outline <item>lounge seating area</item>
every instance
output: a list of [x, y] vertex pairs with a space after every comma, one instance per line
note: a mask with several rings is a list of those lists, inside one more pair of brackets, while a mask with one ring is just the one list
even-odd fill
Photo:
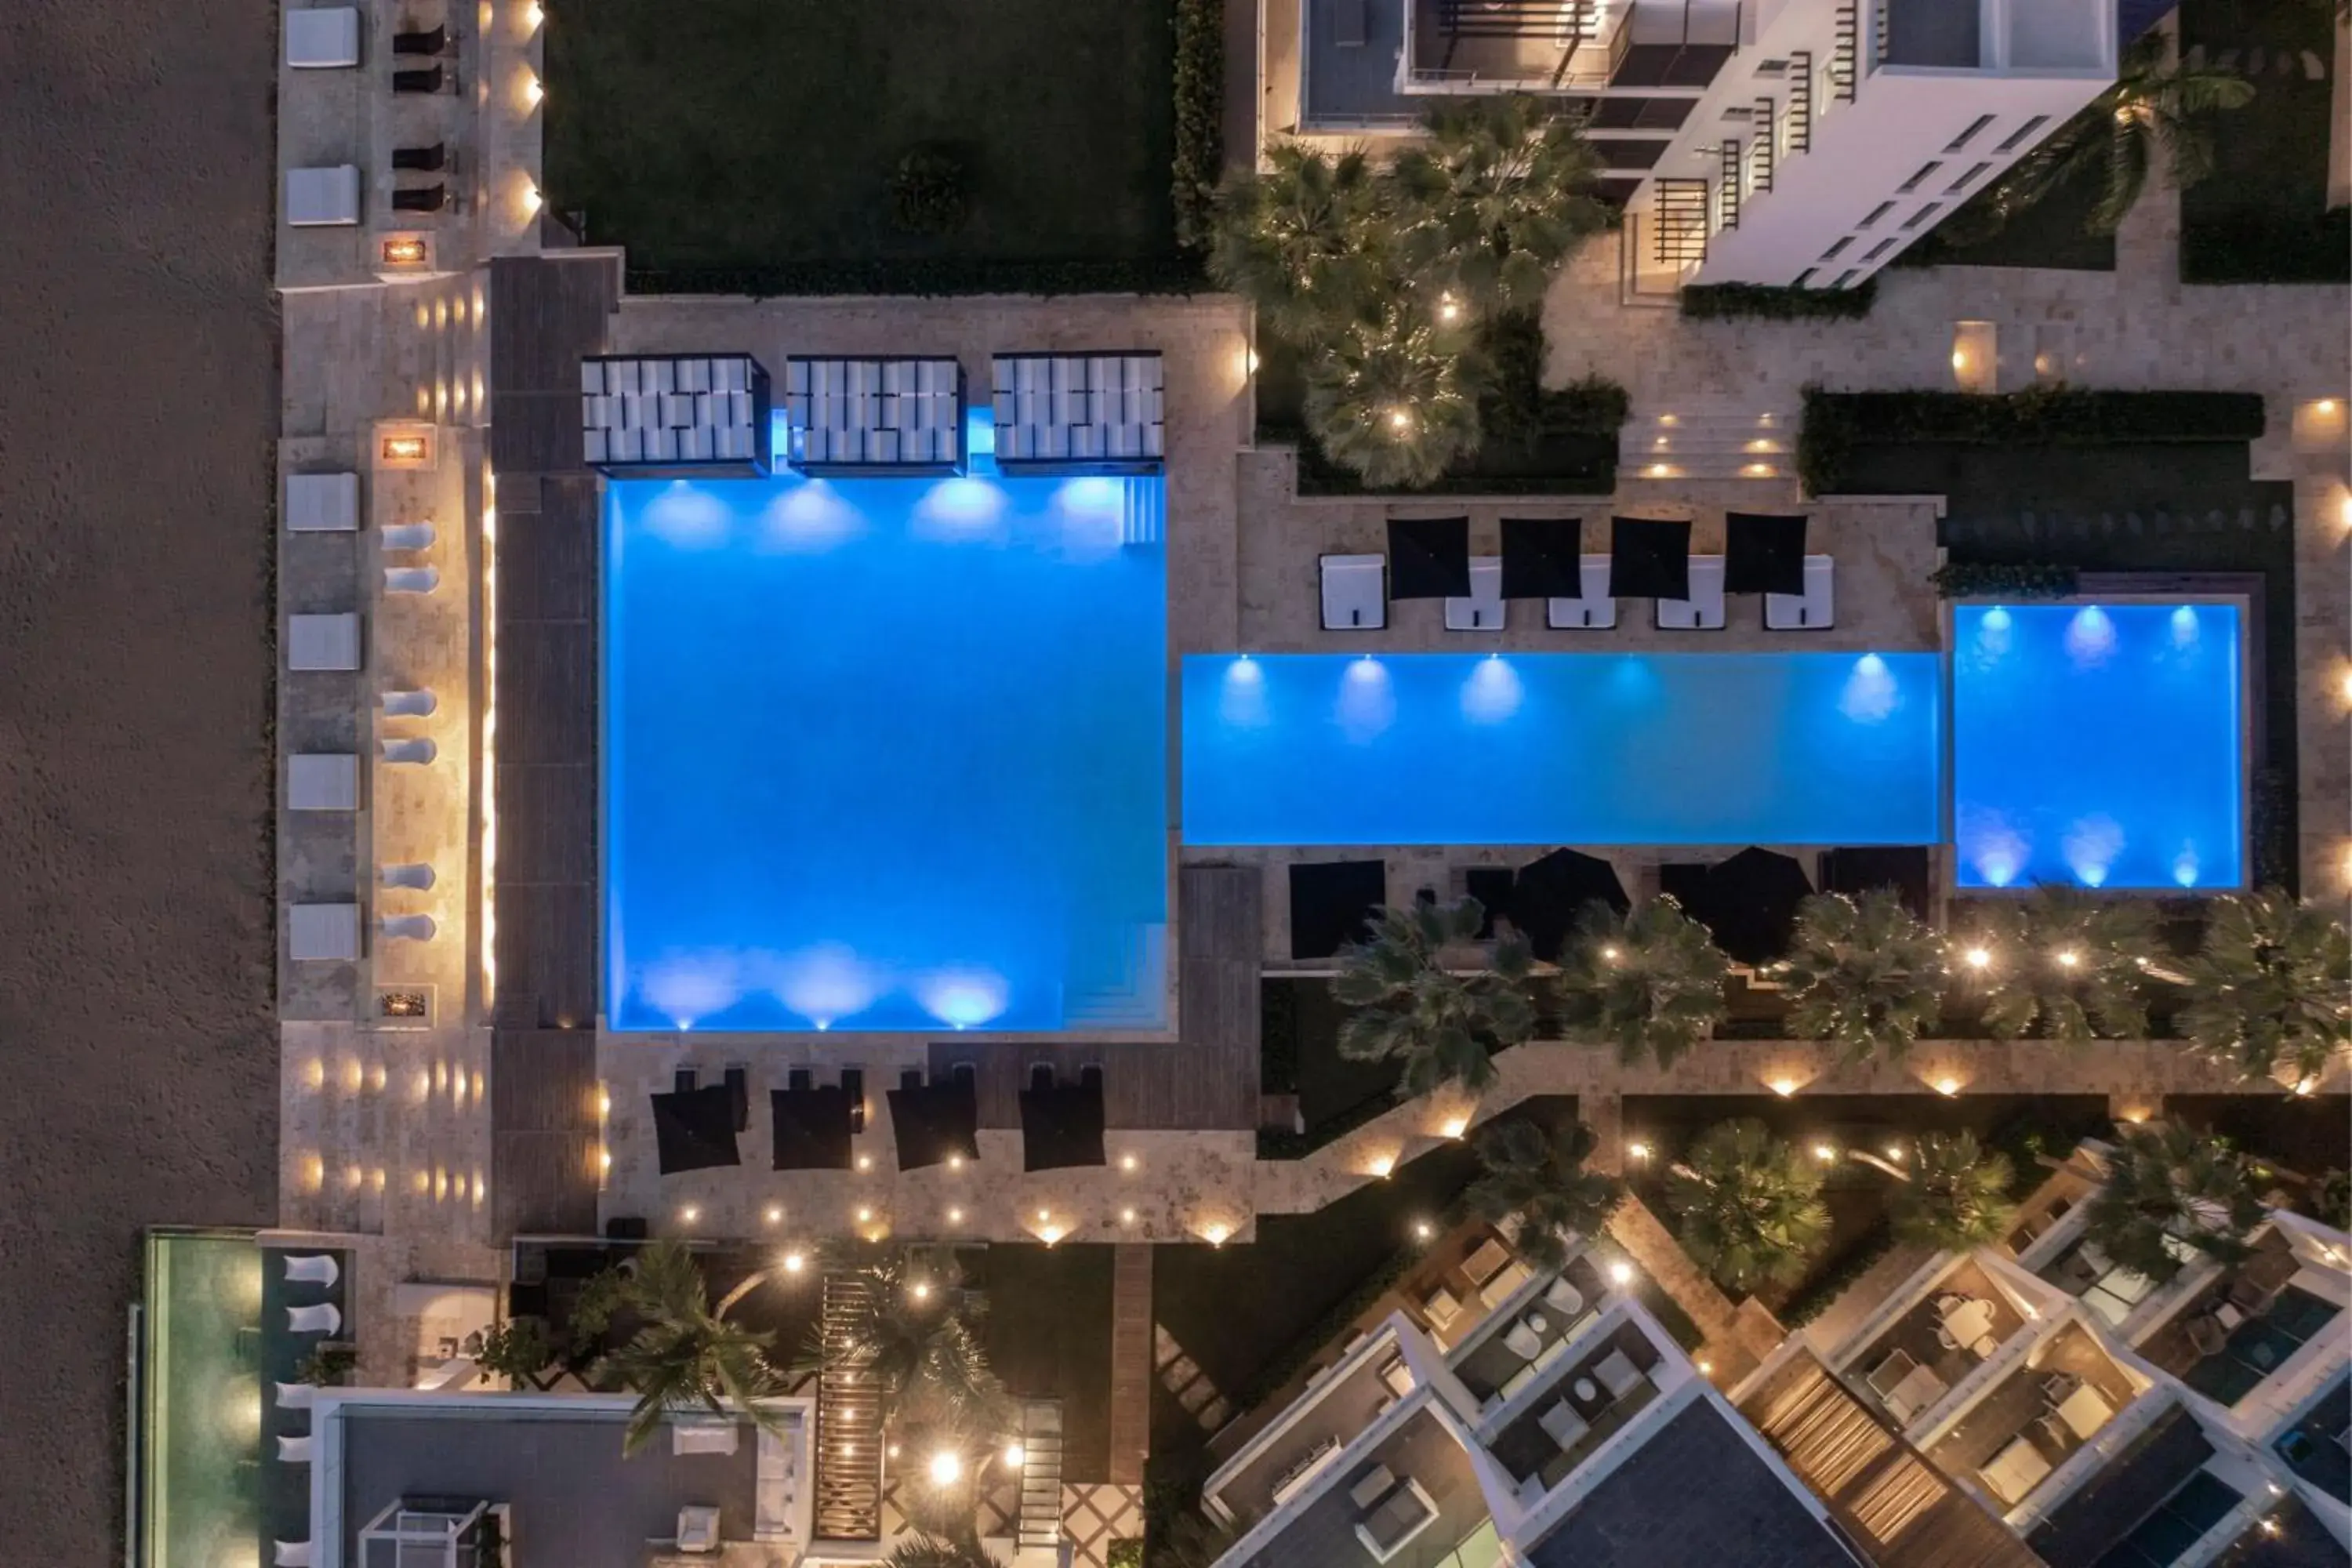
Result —
[[1363, 1515], [1353, 1530], [1357, 1538], [1379, 1563], [1387, 1563], [1438, 1519], [1439, 1510], [1425, 1489], [1411, 1477], [1398, 1478], [1383, 1464], [1376, 1464], [1349, 1488], [1349, 1500]]
[[2144, 1275], [2115, 1264], [2095, 1242], [2085, 1239], [2065, 1251], [2040, 1272], [2040, 1277], [2081, 1300], [2084, 1306], [2111, 1324], [2121, 1324], [2156, 1288], [2155, 1283]]
[[1856, 1377], [1897, 1426], [1908, 1426], [2024, 1325], [2022, 1317], [1973, 1260], [1967, 1260], [1937, 1281], [1929, 1293], [1878, 1334], [1849, 1364], [1849, 1382]]
[[2137, 1397], [2138, 1389], [2086, 1332], [2071, 1323], [2038, 1348], [2037, 1359], [2016, 1369], [1991, 1388], [1927, 1454], [1947, 1475], [1972, 1485], [2004, 1510], [2024, 1500], [2044, 1479]]
[[[1532, 1294], [1511, 1303], [1507, 1321], [1488, 1321], [1475, 1338], [1465, 1335], [1454, 1360], [1454, 1370], [1467, 1390], [1481, 1401], [1481, 1417], [1491, 1416], [1554, 1366], [1608, 1305], [1612, 1286], [1591, 1258], [1580, 1255]], [[1481, 1292], [1481, 1300], [1491, 1311], [1501, 1307], [1528, 1278], [1524, 1265], [1515, 1261]]]
[[1517, 1482], [1520, 1502], [1530, 1505], [1570, 1474], [1607, 1436], [1622, 1427], [1658, 1394], [1652, 1377], [1660, 1359], [1655, 1347], [1632, 1323], [1622, 1323], [1612, 1334], [1588, 1346], [1580, 1346], [1575, 1364], [1549, 1380], [1530, 1408], [1493, 1436], [1488, 1447]]
[[1391, 519], [1388, 553], [1328, 553], [1320, 557], [1321, 626], [1331, 632], [1385, 629], [1391, 600], [1441, 599], [1444, 629], [1456, 633], [1492, 633], [1507, 629], [1512, 600], [1542, 600], [1548, 630], [1605, 631], [1618, 625], [1619, 600], [1651, 598], [1657, 629], [1676, 632], [1718, 631], [1728, 626], [1727, 595], [1757, 595], [1763, 600], [1760, 626], [1775, 633], [1819, 630], [1834, 625], [1835, 562], [1830, 555], [1803, 553], [1805, 519], [1730, 513], [1727, 519], [1725, 553], [1692, 555], [1687, 521], [1612, 518], [1608, 553], [1584, 554], [1578, 519], [1502, 519], [1500, 554], [1472, 556], [1468, 517]]

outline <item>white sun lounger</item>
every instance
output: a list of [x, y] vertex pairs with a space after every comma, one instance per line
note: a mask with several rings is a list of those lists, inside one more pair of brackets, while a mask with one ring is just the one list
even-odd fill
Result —
[[358, 758], [352, 754], [298, 753], [289, 757], [287, 805], [290, 811], [322, 812], [352, 812], [359, 807]]
[[324, 962], [356, 960], [360, 955], [359, 910], [356, 902], [295, 904], [289, 910], [289, 950], [291, 960]]
[[277, 1439], [278, 1458], [282, 1463], [308, 1465], [311, 1461], [312, 1439], [308, 1434], [299, 1436], [278, 1436]]
[[285, 177], [284, 201], [286, 222], [292, 226], [356, 226], [360, 220], [361, 186], [359, 168], [352, 163], [338, 166], [289, 169]]
[[1806, 555], [1803, 562], [1804, 593], [1796, 595], [1765, 595], [1765, 625], [1769, 630], [1824, 629], [1833, 625], [1834, 592], [1834, 559], [1825, 554]]
[[331, 1287], [336, 1284], [340, 1277], [340, 1269], [336, 1258], [328, 1253], [309, 1255], [288, 1255], [285, 1260], [285, 1277], [288, 1281]]
[[287, 640], [288, 668], [294, 671], [342, 671], [358, 669], [361, 665], [361, 638], [359, 616], [350, 614], [297, 615], [289, 616]]
[[284, 16], [285, 65], [294, 68], [349, 68], [360, 64], [361, 34], [359, 14], [353, 6], [289, 9]]
[[284, 513], [288, 531], [301, 532], [329, 531], [342, 532], [355, 531], [359, 525], [359, 476], [354, 472], [292, 473], [286, 475]]
[[289, 1332], [331, 1334], [339, 1331], [342, 1321], [340, 1310], [332, 1302], [287, 1308]]
[[1385, 627], [1385, 557], [1378, 554], [1325, 555], [1320, 558], [1322, 628], [1328, 630], [1376, 630]]
[[1499, 557], [1472, 557], [1469, 565], [1471, 594], [1465, 597], [1448, 596], [1444, 601], [1444, 626], [1451, 631], [1496, 631], [1504, 628], [1507, 607], [1501, 595], [1501, 561]]
[[1693, 555], [1688, 561], [1688, 598], [1677, 600], [1663, 599], [1655, 601], [1655, 625], [1662, 630], [1719, 630], [1725, 626], [1725, 561], [1721, 555]]
[[1547, 601], [1547, 626], [1551, 629], [1613, 629], [1617, 620], [1617, 604], [1610, 590], [1610, 558], [1607, 554], [1583, 554], [1580, 561], [1580, 596], [1575, 598], [1552, 597]]

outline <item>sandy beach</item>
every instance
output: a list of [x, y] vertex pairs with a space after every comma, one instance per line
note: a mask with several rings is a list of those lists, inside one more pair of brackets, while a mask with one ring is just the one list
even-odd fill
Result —
[[137, 1294], [140, 1230], [152, 1223], [266, 1224], [275, 1217], [276, 1046], [270, 1006], [271, 452], [276, 425], [277, 341], [269, 279], [275, 7], [268, 0], [19, 0], [0, 21], [10, 86], [0, 97], [0, 207], [14, 218], [0, 251], [0, 1057], [9, 1079], [0, 1112], [0, 1498], [11, 1563], [93, 1564], [121, 1561], [126, 1309]]

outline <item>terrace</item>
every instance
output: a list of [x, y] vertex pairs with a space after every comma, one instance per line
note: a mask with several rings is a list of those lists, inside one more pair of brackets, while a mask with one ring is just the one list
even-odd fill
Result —
[[[1474, 1339], [1465, 1339], [1452, 1358], [1454, 1372], [1480, 1403], [1482, 1419], [1516, 1396], [1559, 1359], [1581, 1332], [1598, 1318], [1612, 1292], [1632, 1280], [1632, 1265], [1620, 1262], [1615, 1266], [1626, 1278], [1605, 1277], [1594, 1258], [1579, 1255], [1536, 1293], [1519, 1300], [1507, 1324], [1492, 1312]], [[1511, 1291], [1493, 1298], [1497, 1307], [1510, 1299]], [[1522, 1271], [1521, 1283], [1532, 1278]]]
[[2178, 1406], [2166, 1413], [2053, 1510], [2029, 1537], [2029, 1543], [2052, 1568], [2089, 1568], [2104, 1563], [2170, 1563], [2243, 1500], [2240, 1494], [2203, 1468], [2216, 1452], [2191, 1415]]
[[2120, 1326], [2158, 1288], [2156, 1282], [2137, 1271], [2114, 1263], [2095, 1242], [2083, 1238], [2065, 1247], [2038, 1272], [2039, 1277], [2081, 1301], [2085, 1308], [2111, 1326]]
[[2324, 1332], [2342, 1313], [2336, 1303], [2292, 1283], [2303, 1268], [2285, 1237], [2273, 1227], [2256, 1239], [2252, 1255], [2204, 1282], [2138, 1349], [2144, 1357], [2222, 1406], [2233, 1406], [2280, 1369], [2306, 1342]]
[[1490, 1524], [1488, 1508], [1462, 1441], [1432, 1409], [1415, 1412], [1369, 1452], [1358, 1456], [1335, 1475], [1328, 1476], [1302, 1510], [1234, 1564], [1234, 1568], [1355, 1568], [1378, 1563], [1389, 1568], [1437, 1568], [1453, 1557], [1457, 1547]]
[[2273, 1443], [2273, 1448], [2298, 1477], [2343, 1503], [2352, 1504], [2352, 1381], [2340, 1377]]
[[2042, 1343], [2022, 1366], [1997, 1384], [1927, 1451], [1927, 1458], [1947, 1475], [1986, 1491], [2002, 1510], [2016, 1507], [2142, 1391], [2086, 1330], [2071, 1322]]
[[1850, 1373], [1858, 1376], [1868, 1399], [1902, 1426], [1908, 1426], [2018, 1333], [2028, 1321], [1978, 1262], [1965, 1259], [1860, 1352], [1849, 1363]]
[[1622, 1319], [1612, 1331], [1583, 1342], [1577, 1363], [1547, 1381], [1540, 1410], [1529, 1410], [1488, 1439], [1488, 1449], [1517, 1482], [1520, 1503], [1530, 1506], [1567, 1479], [1610, 1437], [1629, 1424], [1663, 1393], [1657, 1375], [1664, 1357], [1634, 1321]]
[[1244, 1528], [1306, 1491], [1317, 1477], [1340, 1460], [1346, 1449], [1420, 1384], [1392, 1332], [1382, 1332], [1350, 1352], [1349, 1359], [1311, 1377], [1306, 1394], [1279, 1409], [1277, 1421], [1264, 1429], [1254, 1452], [1245, 1452], [1240, 1464], [1213, 1477], [1203, 1489], [1203, 1500], [1212, 1510]]

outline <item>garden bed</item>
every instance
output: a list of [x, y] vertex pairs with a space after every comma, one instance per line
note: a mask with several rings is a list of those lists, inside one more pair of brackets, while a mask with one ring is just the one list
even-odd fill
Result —
[[[1170, 6], [1065, 0], [996, 0], [990, 7], [782, 5], [776, 0], [583, 0], [547, 28], [546, 195], [555, 213], [583, 213], [589, 243], [627, 246], [634, 286], [770, 292], [900, 287], [919, 290], [1017, 288], [1033, 276], [1050, 287], [1173, 287], [1198, 270], [1178, 258], [1171, 187], [1174, 31]], [[939, 149], [961, 166], [966, 214], [950, 233], [911, 233], [894, 219], [890, 175], [915, 149]]]

